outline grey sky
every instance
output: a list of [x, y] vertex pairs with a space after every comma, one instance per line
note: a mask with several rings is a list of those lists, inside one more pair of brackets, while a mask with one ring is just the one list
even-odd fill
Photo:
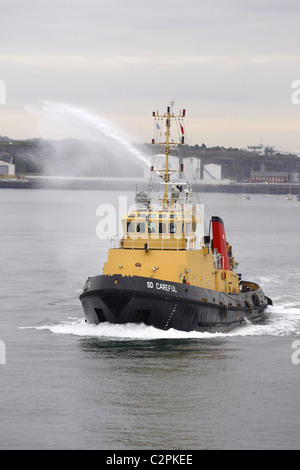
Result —
[[292, 82], [300, 78], [300, 2], [295, 0], [114, 0], [0, 0], [1, 17], [0, 78], [6, 85], [6, 105], [0, 105], [0, 134], [14, 137], [36, 137], [39, 133], [39, 115], [34, 115], [25, 110], [25, 106], [35, 106], [43, 100], [69, 103], [110, 119], [132, 135], [133, 140], [150, 141], [152, 134], [151, 111], [158, 109], [163, 110], [171, 99], [177, 106], [187, 108], [187, 127], [190, 132], [189, 139], [191, 144], [204, 142], [208, 145], [243, 146], [259, 143], [260, 139], [283, 150], [300, 150], [300, 107], [291, 103]]

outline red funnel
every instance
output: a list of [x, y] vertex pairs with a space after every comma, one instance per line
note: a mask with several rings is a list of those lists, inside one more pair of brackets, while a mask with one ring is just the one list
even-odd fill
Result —
[[221, 267], [226, 270], [231, 270], [229, 259], [227, 246], [225, 233], [225, 229], [224, 224], [221, 218], [215, 215], [212, 219], [212, 232], [213, 236], [212, 245], [213, 250], [217, 249], [218, 253], [220, 253], [222, 257], [222, 262]]

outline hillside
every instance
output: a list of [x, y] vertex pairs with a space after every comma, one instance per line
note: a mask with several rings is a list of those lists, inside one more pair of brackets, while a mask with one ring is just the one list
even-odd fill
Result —
[[[143, 175], [143, 166], [130, 149], [126, 149], [116, 144], [112, 147], [104, 143], [85, 141], [73, 139], [59, 140], [46, 140], [36, 139], [21, 141], [1, 137], [0, 142], [0, 160], [11, 161], [16, 165], [16, 173], [22, 175], [31, 174], [80, 176], [119, 177], [139, 177]], [[181, 159], [188, 157], [200, 158], [203, 165], [213, 163], [222, 166], [222, 179], [236, 180], [238, 182], [249, 181], [251, 171], [259, 171], [264, 164], [266, 171], [272, 171], [300, 173], [300, 159], [295, 155], [288, 155], [278, 154], [261, 156], [238, 149], [218, 147], [208, 148], [204, 145], [189, 146], [185, 145], [173, 151]], [[153, 146], [146, 144], [135, 146], [136, 152], [151, 155], [153, 150]]]

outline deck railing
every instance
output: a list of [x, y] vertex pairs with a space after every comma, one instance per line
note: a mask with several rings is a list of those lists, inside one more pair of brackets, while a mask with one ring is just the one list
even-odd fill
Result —
[[144, 249], [148, 250], [152, 249], [169, 250], [193, 250], [201, 248], [200, 247], [199, 243], [194, 233], [184, 238], [181, 233], [180, 236], [172, 235], [168, 234], [164, 235], [158, 234], [147, 237], [142, 237], [138, 235], [130, 235], [124, 236], [124, 234], [117, 234], [111, 238], [111, 248], [116, 249]]

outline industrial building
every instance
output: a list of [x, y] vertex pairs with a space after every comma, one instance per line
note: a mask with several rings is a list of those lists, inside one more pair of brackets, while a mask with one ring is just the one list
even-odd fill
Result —
[[14, 178], [15, 176], [15, 165], [11, 163], [3, 161], [0, 161], [0, 177], [3, 178], [3, 177], [8, 178]]
[[289, 181], [289, 175], [287, 172], [267, 171], [251, 171], [250, 175], [250, 179], [251, 183], [266, 183], [264, 182], [271, 183], [288, 183]]
[[271, 156], [275, 154], [275, 147], [273, 146], [265, 146], [262, 144], [255, 146], [247, 146], [247, 151], [250, 152], [260, 155], [271, 155]]

